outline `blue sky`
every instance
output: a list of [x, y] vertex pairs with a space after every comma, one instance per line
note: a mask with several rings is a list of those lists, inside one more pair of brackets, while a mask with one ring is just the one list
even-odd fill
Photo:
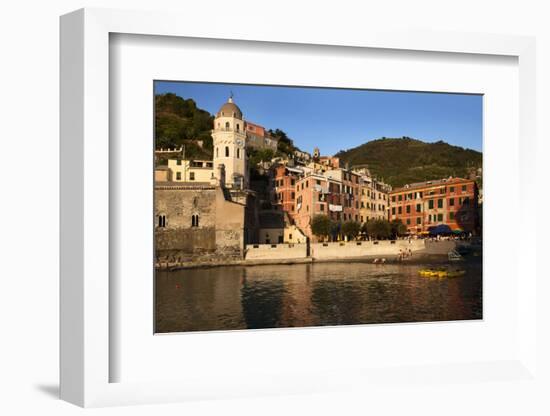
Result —
[[399, 137], [406, 136], [429, 142], [442, 140], [451, 144], [482, 151], [482, 96], [478, 95], [361, 90], [267, 86], [232, 84], [175, 82], [155, 81], [155, 93], [172, 92], [184, 98], [193, 98], [199, 107], [215, 114], [232, 91], [235, 103], [241, 108], [245, 119], [272, 129], [278, 128], [286, 132], [300, 149], [311, 152], [316, 145], [323, 155], [331, 155], [343, 149], [348, 149], [381, 137]]

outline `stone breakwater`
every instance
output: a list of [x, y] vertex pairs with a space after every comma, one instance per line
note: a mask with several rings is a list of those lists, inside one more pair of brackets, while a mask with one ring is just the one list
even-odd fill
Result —
[[456, 242], [452, 241], [396, 240], [394, 241], [361, 241], [318, 243], [309, 244], [309, 250], [307, 244], [266, 244], [246, 245], [244, 252], [244, 258], [239, 258], [223, 256], [207, 256], [191, 261], [169, 261], [156, 263], [156, 267], [160, 269], [173, 269], [222, 266], [229, 265], [293, 264], [301, 263], [347, 261], [367, 261], [384, 258], [386, 262], [396, 262], [400, 253], [406, 252], [411, 254], [402, 261], [414, 262], [437, 261], [446, 261], [448, 251], [456, 247]]

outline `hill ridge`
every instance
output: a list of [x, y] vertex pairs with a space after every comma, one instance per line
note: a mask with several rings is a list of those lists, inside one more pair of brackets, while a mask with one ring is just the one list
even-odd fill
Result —
[[412, 183], [444, 178], [449, 176], [471, 178], [475, 177], [480, 183], [482, 178], [478, 174], [478, 169], [482, 168], [482, 153], [475, 150], [449, 144], [442, 140], [434, 142], [425, 142], [421, 140], [405, 136], [400, 138], [390, 138], [384, 137], [366, 142], [354, 148], [342, 150], [335, 154], [344, 164], [348, 163], [350, 167], [367, 166], [373, 175], [394, 187], [399, 187]]

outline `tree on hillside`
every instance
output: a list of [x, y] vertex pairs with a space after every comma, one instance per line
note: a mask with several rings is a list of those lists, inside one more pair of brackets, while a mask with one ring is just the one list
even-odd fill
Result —
[[323, 239], [331, 235], [332, 227], [332, 223], [330, 219], [327, 215], [315, 215], [312, 220], [311, 225], [312, 233], [319, 238]]
[[348, 240], [352, 240], [356, 238], [359, 233], [361, 229], [361, 225], [357, 222], [353, 221], [347, 221], [342, 224], [342, 235], [348, 238]]
[[275, 152], [271, 149], [261, 149], [257, 150], [252, 148], [247, 150], [248, 157], [249, 161], [249, 165], [253, 168], [257, 166], [261, 162], [268, 162], [272, 160], [275, 156]]
[[155, 96], [155, 145], [157, 148], [164, 147], [178, 147], [191, 140], [198, 140], [202, 141], [202, 147], [207, 153], [211, 153], [212, 149], [212, 144], [211, 131], [213, 123], [213, 116], [208, 112], [197, 107], [196, 102], [192, 99], [185, 99], [172, 93], [160, 94]]

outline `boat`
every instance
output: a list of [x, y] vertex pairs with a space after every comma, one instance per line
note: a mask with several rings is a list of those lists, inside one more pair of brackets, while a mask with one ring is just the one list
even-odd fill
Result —
[[448, 260], [453, 261], [458, 261], [463, 259], [463, 256], [455, 249], [448, 251]]
[[439, 278], [450, 277], [450, 278], [462, 276], [465, 274], [465, 270], [459, 269], [455, 269], [451, 270], [447, 269], [421, 269], [418, 273], [424, 277], [437, 277]]

